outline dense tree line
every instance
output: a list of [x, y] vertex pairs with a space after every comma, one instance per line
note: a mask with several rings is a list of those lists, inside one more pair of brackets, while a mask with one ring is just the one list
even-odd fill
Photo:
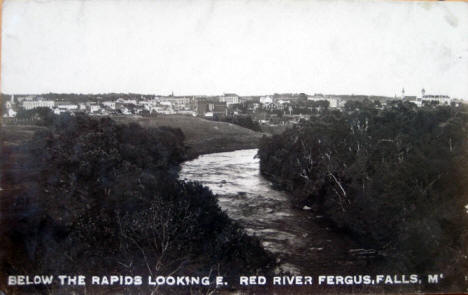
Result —
[[[1, 228], [2, 249], [1, 264], [2, 274], [95, 274], [222, 275], [237, 275], [241, 273], [267, 272], [272, 264], [270, 254], [266, 253], [255, 238], [250, 237], [221, 210], [214, 195], [206, 188], [196, 183], [188, 183], [177, 180], [178, 164], [185, 159], [184, 136], [180, 130], [167, 127], [147, 129], [137, 124], [121, 125], [108, 118], [92, 119], [84, 115], [71, 115], [53, 116], [46, 129], [36, 133], [32, 140], [17, 147], [8, 161], [21, 158], [20, 169], [5, 170], [2, 175]], [[29, 173], [26, 180], [25, 171]]]
[[468, 240], [466, 205], [468, 201], [467, 112], [461, 107], [435, 107], [417, 108], [414, 104], [397, 102], [392, 103], [382, 111], [368, 101], [347, 103], [344, 111], [329, 111], [324, 113], [270, 138], [264, 137], [259, 150], [262, 173], [291, 193], [297, 206], [307, 205], [326, 217], [337, 228], [349, 233], [362, 243], [363, 247], [375, 249], [384, 257], [382, 265], [389, 271], [398, 272], [410, 271], [419, 272], [441, 271], [447, 274], [458, 274], [462, 281], [467, 270]]
[[251, 116], [247, 116], [243, 115], [245, 116], [233, 116], [219, 117], [215, 117], [214, 120], [226, 122], [241, 126], [242, 127], [255, 131], [262, 131], [259, 123], [258, 122], [253, 120]]
[[30, 120], [34, 120], [36, 125], [40, 125], [45, 126], [51, 125], [53, 121], [54, 115], [53, 111], [49, 108], [45, 107], [39, 107], [33, 109], [27, 110], [22, 108], [18, 110], [16, 118], [19, 119]]

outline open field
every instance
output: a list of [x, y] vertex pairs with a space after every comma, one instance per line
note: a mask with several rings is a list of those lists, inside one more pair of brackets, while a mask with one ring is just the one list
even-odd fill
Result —
[[118, 121], [128, 123], [135, 120], [145, 127], [156, 127], [167, 126], [181, 129], [186, 138], [185, 142], [189, 148], [188, 155], [191, 159], [201, 154], [231, 151], [239, 149], [257, 148], [259, 141], [264, 134], [229, 123], [212, 121], [190, 116], [176, 115], [159, 115], [158, 117], [144, 118], [119, 118]]
[[31, 138], [35, 132], [39, 130], [44, 129], [44, 127], [32, 125], [5, 125], [0, 128], [0, 139], [1, 143], [0, 143], [3, 148], [13, 145], [17, 145]]

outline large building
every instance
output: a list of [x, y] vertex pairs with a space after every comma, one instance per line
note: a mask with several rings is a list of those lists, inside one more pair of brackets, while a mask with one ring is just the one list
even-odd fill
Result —
[[449, 96], [445, 95], [424, 95], [421, 100], [424, 101], [435, 101], [442, 105], [443, 104], [449, 104], [451, 103], [451, 99]]
[[160, 102], [167, 102], [171, 103], [173, 109], [176, 110], [188, 110], [192, 109], [193, 101], [194, 101], [193, 97], [188, 97], [182, 96], [184, 97], [177, 97], [171, 96], [169, 97], [163, 97], [159, 98]]
[[219, 97], [219, 102], [225, 102], [227, 106], [231, 105], [232, 104], [239, 104], [240, 102], [239, 96], [237, 94], [231, 93], [225, 93], [223, 96]]
[[197, 103], [197, 114], [200, 116], [204, 116], [208, 117], [215, 116], [225, 116], [227, 112], [227, 106], [226, 102], [216, 102], [203, 100], [199, 100]]
[[430, 102], [432, 101], [437, 102], [440, 104], [450, 104], [452, 100], [449, 96], [445, 95], [440, 95], [426, 94], [426, 92], [424, 88], [421, 91], [421, 101], [424, 102]]
[[23, 101], [22, 103], [22, 107], [27, 110], [28, 110], [40, 107], [44, 107], [52, 109], [55, 105], [55, 102], [51, 100], [36, 100], [32, 101]]

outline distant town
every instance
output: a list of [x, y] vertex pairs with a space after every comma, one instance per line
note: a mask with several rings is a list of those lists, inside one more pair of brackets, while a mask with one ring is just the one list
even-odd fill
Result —
[[343, 109], [347, 102], [368, 100], [375, 103], [375, 107], [384, 108], [389, 101], [401, 100], [406, 101], [420, 107], [427, 105], [449, 105], [463, 103], [461, 99], [452, 98], [446, 95], [426, 93], [426, 89], [422, 89], [419, 95], [407, 95], [403, 88], [400, 95], [392, 97], [360, 95], [340, 95], [316, 93], [312, 95], [303, 93], [295, 94], [291, 93], [256, 96], [240, 96], [234, 93], [226, 93], [216, 96], [176, 96], [172, 94], [167, 96], [132, 94], [103, 94], [99, 95], [79, 94], [57, 94], [53, 93], [37, 95], [4, 94], [2, 102], [2, 113], [4, 118], [17, 118], [23, 112], [38, 108], [48, 108], [56, 114], [83, 112], [91, 116], [150, 116], [178, 114], [201, 117], [209, 119], [221, 120], [226, 117], [249, 116], [255, 123], [267, 125], [288, 125], [296, 123], [301, 119], [306, 119], [311, 115], [325, 109]]

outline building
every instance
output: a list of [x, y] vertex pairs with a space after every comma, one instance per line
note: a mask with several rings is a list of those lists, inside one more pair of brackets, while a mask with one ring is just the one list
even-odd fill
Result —
[[127, 104], [131, 104], [135, 105], [137, 104], [137, 100], [135, 99], [130, 99], [118, 98], [116, 102], [118, 103]]
[[60, 109], [61, 110], [67, 111], [78, 110], [79, 106], [70, 102], [56, 102], [56, 108]]
[[116, 108], [116, 102], [114, 101], [105, 101], [101, 103], [103, 104], [102, 105], [107, 108], [110, 109], [115, 110]]
[[96, 113], [100, 112], [101, 108], [100, 105], [99, 105], [95, 103], [90, 103], [88, 104], [89, 112], [90, 113]]
[[11, 95], [10, 101], [6, 101], [6, 105], [5, 103], [6, 109], [4, 115], [4, 117], [16, 117], [17, 112], [14, 110], [15, 104], [15, 102], [14, 95]]
[[219, 98], [219, 102], [225, 102], [227, 106], [234, 104], [238, 104], [240, 103], [240, 99], [238, 95], [234, 93], [224, 93], [224, 95], [220, 97]]
[[261, 104], [271, 104], [273, 101], [272, 97], [268, 96], [263, 96], [265, 97], [260, 97], [260, 100], [259, 100]]
[[55, 102], [51, 100], [35, 100], [31, 101], [27, 100], [22, 102], [22, 107], [26, 110], [28, 110], [40, 107], [44, 107], [52, 109], [55, 106]]
[[169, 97], [163, 97], [159, 99], [161, 103], [165, 102], [165, 103], [169, 102], [174, 110], [188, 110], [192, 109], [193, 99], [193, 97], [175, 97], [171, 96]]
[[17, 113], [16, 111], [10, 108], [9, 110], [8, 108], [7, 115], [9, 117], [16, 117]]
[[309, 101], [328, 101], [329, 105], [329, 108], [336, 108], [340, 107], [340, 99], [339, 99], [335, 97], [324, 96], [323, 94], [315, 94], [312, 96], [308, 96], [307, 99]]
[[200, 100], [197, 102], [197, 106], [196, 110], [198, 115], [201, 116], [225, 116], [227, 113], [227, 106], [226, 102], [216, 102], [210, 101]]
[[429, 102], [433, 101], [437, 102], [442, 105], [444, 104], [448, 105], [451, 103], [451, 99], [449, 96], [445, 95], [422, 95], [424, 96], [420, 99], [424, 102]]

